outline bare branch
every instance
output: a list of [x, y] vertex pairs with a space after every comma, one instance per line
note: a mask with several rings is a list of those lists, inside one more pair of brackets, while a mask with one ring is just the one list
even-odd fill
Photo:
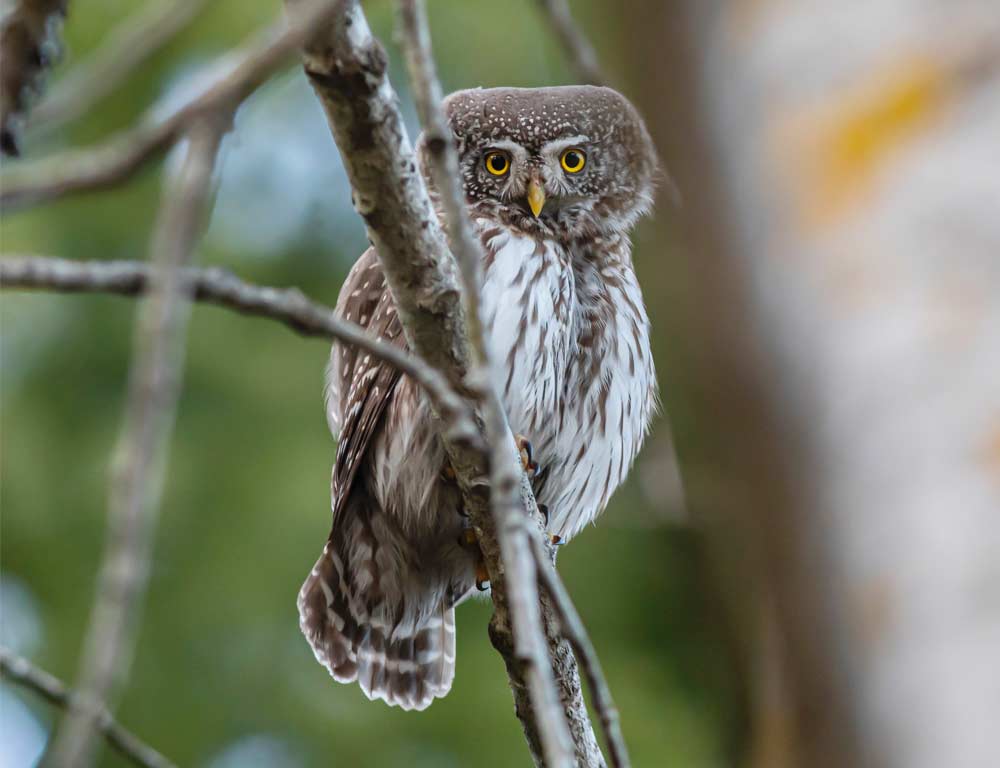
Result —
[[55, 84], [51, 91], [32, 112], [29, 122], [29, 129], [33, 136], [53, 130], [80, 117], [91, 107], [109, 95], [133, 74], [140, 65], [159, 51], [185, 29], [204, 7], [208, 0], [158, 0], [151, 4], [147, 4], [111, 31], [104, 42], [89, 59], [74, 63], [70, 71]]
[[[517, 702], [529, 743], [537, 756], [539, 743], [547, 766], [571, 764], [573, 740], [561, 708], [540, 612], [536, 578], [531, 563], [531, 539], [533, 535], [541, 547], [541, 519], [525, 476], [514, 460], [516, 453], [502, 403], [496, 391], [482, 325], [480, 297], [484, 256], [479, 238], [475, 234], [466, 210], [465, 195], [461, 187], [457, 151], [441, 107], [442, 93], [435, 69], [425, 8], [421, 0], [401, 0], [402, 38], [417, 107], [425, 131], [423, 141], [435, 189], [444, 211], [449, 240], [460, 269], [472, 364], [467, 380], [472, 381], [483, 413], [487, 442], [491, 447], [490, 470], [491, 501], [503, 557], [506, 595], [497, 592], [494, 633], [509, 625], [513, 631], [513, 648], [522, 665], [507, 665], [520, 677], [525, 663], [530, 702]], [[523, 491], [537, 517], [537, 529], [531, 532], [519, 490]], [[581, 745], [591, 744], [586, 733], [578, 735]], [[516, 697], [525, 687], [516, 684], [511, 687]], [[585, 766], [595, 756], [583, 755]], [[502, 614], [509, 610], [509, 619]]]
[[[155, 122], [152, 114], [148, 120], [94, 148], [72, 151], [22, 166], [3, 174], [0, 190], [0, 206], [5, 212], [56, 199], [78, 192], [103, 189], [125, 181], [144, 165], [179, 140], [186, 128], [201, 115], [223, 108], [234, 109], [276, 72], [288, 65], [307, 33], [333, 11], [333, 0], [316, 0], [306, 4], [297, 21], [281, 31], [282, 25], [278, 25], [265, 36], [269, 42], [252, 44], [238, 66], [206, 91], [186, 103], [166, 118]], [[207, 66], [208, 73], [218, 71], [220, 64]]]
[[230, 123], [231, 114], [222, 112], [213, 121], [206, 118], [196, 124], [189, 135], [186, 157], [178, 174], [167, 181], [164, 200], [151, 246], [152, 274], [148, 300], [140, 306], [125, 419], [112, 462], [106, 546], [78, 674], [80, 698], [69, 709], [45, 758], [46, 765], [90, 767], [96, 755], [96, 729], [103, 710], [113, 711], [119, 690], [128, 674], [134, 651], [138, 615], [148, 580], [150, 554], [163, 484], [167, 449], [173, 426], [180, 386], [190, 302], [179, 272], [190, 260], [200, 238], [211, 197], [211, 180], [220, 139]]
[[[31, 690], [51, 704], [61, 708], [69, 708], [77, 695], [67, 688], [62, 681], [34, 665], [28, 660], [16, 654], [9, 648], [0, 645], [0, 670], [5, 681]], [[125, 758], [134, 764], [146, 768], [176, 768], [172, 762], [119, 723], [106, 709], [102, 709], [97, 720], [97, 728], [109, 744]]]
[[[277, 320], [301, 335], [321, 337], [358, 347], [397, 368], [420, 384], [434, 401], [452, 439], [466, 441], [483, 448], [483, 443], [469, 407], [453, 390], [441, 374], [405, 351], [371, 335], [358, 325], [337, 316], [333, 309], [309, 300], [297, 289], [280, 289], [250, 284], [221, 268], [200, 269], [189, 266], [181, 271], [181, 282], [191, 299], [228, 308], [244, 314]], [[0, 289], [16, 288], [71, 292], [98, 292], [132, 297], [149, 292], [153, 270], [144, 262], [120, 261], [95, 261], [83, 262], [46, 257], [0, 257]]]
[[7, 10], [0, 22], [0, 113], [0, 154], [19, 155], [19, 132], [28, 105], [38, 88], [46, 70], [57, 56], [60, 45], [58, 35], [59, 27], [66, 12], [67, 0], [20, 0], [14, 8]]
[[[352, 185], [356, 209], [363, 217], [381, 262], [411, 348], [463, 392], [482, 391], [482, 383], [467, 379], [470, 359], [461, 294], [454, 263], [417, 166], [386, 72], [386, 54], [372, 35], [357, 3], [344, 1], [329, 27], [319, 30], [305, 47], [303, 65], [327, 114]], [[509, 609], [503, 575], [511, 568], [526, 574], [525, 587], [534, 593], [534, 572], [529, 548], [520, 548], [528, 561], [502, 558], [499, 539], [510, 534], [500, 530], [490, 510], [488, 489], [490, 470], [482, 455], [446, 440], [444, 444], [463, 495], [463, 504], [475, 528], [492, 583], [495, 611], [490, 636], [505, 658], [521, 720], [530, 724], [529, 740], [535, 760], [542, 760], [538, 728], [559, 727], [547, 722], [539, 724], [526, 693], [525, 668], [524, 657], [538, 658], [515, 652], [509, 621]], [[587, 765], [604, 765], [590, 728], [595, 760]], [[534, 509], [529, 487], [520, 510]], [[509, 463], [515, 463], [513, 444], [508, 440], [510, 447]], [[560, 683], [564, 697], [571, 686]], [[501, 488], [500, 494], [509, 494], [511, 488]]]
[[532, 543], [540, 585], [547, 595], [558, 616], [563, 633], [572, 646], [585, 672], [593, 699], [594, 708], [598, 714], [608, 747], [611, 765], [615, 768], [628, 768], [631, 764], [620, 727], [619, 716], [596, 651], [566, 588], [553, 566], [549, 553], [539, 540], [533, 538]]
[[538, 0], [544, 16], [568, 55], [573, 70], [580, 82], [596, 85], [607, 85], [608, 81], [601, 69], [596, 53], [586, 36], [573, 19], [567, 0]]
[[[422, 180], [393, 92], [386, 76], [388, 62], [383, 48], [372, 36], [359, 5], [351, 0], [338, 0], [332, 23], [316, 27], [304, 50], [304, 68], [326, 113], [354, 192], [354, 206], [365, 221], [398, 308], [406, 337], [414, 351], [464, 391], [468, 357], [461, 294], [455, 266]], [[301, 2], [294, 0], [288, 3], [293, 18], [298, 15]]]

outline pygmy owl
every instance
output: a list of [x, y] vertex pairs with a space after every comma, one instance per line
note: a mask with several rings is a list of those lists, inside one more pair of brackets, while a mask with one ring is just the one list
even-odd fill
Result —
[[[630, 255], [629, 230], [650, 207], [657, 158], [641, 117], [625, 98], [609, 88], [575, 86], [532, 89], [499, 88], [459, 91], [446, 99], [444, 110], [457, 145], [468, 210], [485, 252], [482, 312], [498, 388], [513, 430], [530, 439], [540, 470], [534, 481], [538, 502], [549, 509], [549, 530], [566, 542], [599, 514], [628, 472], [646, 434], [656, 402], [656, 385], [649, 343], [649, 324]], [[333, 522], [328, 542], [299, 593], [300, 625], [317, 658], [339, 682], [358, 682], [366, 695], [406, 709], [422, 709], [451, 689], [455, 667], [455, 606], [475, 590], [477, 551], [462, 544], [463, 523], [459, 491], [442, 471], [446, 458], [427, 399], [417, 385], [388, 365], [350, 347], [334, 345], [327, 371], [325, 395], [328, 421], [339, 441], [332, 481]], [[370, 248], [352, 268], [336, 304], [338, 313], [401, 347], [407, 346], [376, 255]]]

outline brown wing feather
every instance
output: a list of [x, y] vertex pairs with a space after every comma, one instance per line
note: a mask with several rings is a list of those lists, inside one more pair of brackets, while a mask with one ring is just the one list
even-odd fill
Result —
[[[394, 561], [406, 540], [362, 480], [374, 439], [383, 427], [387, 407], [399, 391], [399, 372], [365, 352], [337, 344], [328, 377], [327, 408], [331, 424], [339, 430], [339, 445], [332, 478], [333, 522], [327, 544], [299, 593], [300, 625], [317, 658], [339, 682], [357, 681], [366, 696], [408, 709], [422, 709], [449, 690], [454, 676], [455, 634], [453, 600], [438, 606], [436, 610], [404, 615], [398, 582], [403, 564]], [[338, 313], [402, 349], [407, 345], [374, 250], [369, 249], [352, 269], [342, 289], [337, 308]]]
[[[334, 517], [335, 523], [350, 494], [351, 486], [398, 382], [401, 374], [397, 370], [365, 352], [339, 344], [339, 402], [341, 428], [333, 477]], [[337, 307], [340, 315], [365, 327], [373, 334], [403, 348], [407, 346], [388, 287], [373, 248], [369, 249], [358, 261], [345, 282]]]

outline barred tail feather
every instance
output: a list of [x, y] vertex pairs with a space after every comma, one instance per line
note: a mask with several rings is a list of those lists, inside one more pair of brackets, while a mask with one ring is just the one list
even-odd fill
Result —
[[367, 614], [359, 616], [357, 611], [353, 610], [341, 574], [343, 567], [339, 557], [328, 542], [323, 553], [316, 563], [299, 592], [298, 605], [301, 629], [311, 647], [316, 658], [338, 682], [349, 683], [357, 679], [357, 648], [363, 633], [361, 622], [367, 619]]
[[455, 631], [454, 608], [444, 602], [429, 616], [404, 618], [391, 616], [384, 602], [369, 608], [360, 596], [352, 593], [349, 575], [345, 579], [343, 562], [329, 542], [299, 593], [298, 603], [301, 627], [317, 659], [339, 683], [357, 682], [368, 699], [381, 699], [391, 706], [398, 706], [405, 710], [424, 710], [435, 699], [447, 694], [453, 682], [455, 667]]

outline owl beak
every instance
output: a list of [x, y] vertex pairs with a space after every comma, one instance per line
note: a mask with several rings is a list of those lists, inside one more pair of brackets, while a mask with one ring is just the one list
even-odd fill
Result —
[[546, 198], [543, 185], [538, 179], [531, 179], [528, 184], [527, 199], [530, 208], [536, 219], [540, 214], [545, 204]]

